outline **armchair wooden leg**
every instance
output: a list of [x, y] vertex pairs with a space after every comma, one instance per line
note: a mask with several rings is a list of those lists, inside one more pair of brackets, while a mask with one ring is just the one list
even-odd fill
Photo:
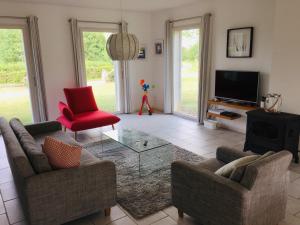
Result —
[[181, 218], [185, 217], [184, 216], [184, 212], [182, 210], [178, 209], [178, 216]]
[[74, 136], [75, 140], [77, 140], [77, 136], [78, 136], [76, 131], [75, 133], [74, 131]]
[[67, 128], [65, 126], [64, 125], [63, 130], [65, 133]]
[[111, 208], [107, 208], [103, 210], [105, 211], [104, 212], [106, 217], [110, 216], [111, 212]]
[[112, 125], [112, 129], [115, 130], [115, 128], [113, 124]]

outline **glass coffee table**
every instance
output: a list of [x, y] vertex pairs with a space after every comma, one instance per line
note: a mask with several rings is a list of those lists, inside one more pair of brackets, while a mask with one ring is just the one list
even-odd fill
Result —
[[160, 169], [170, 165], [172, 161], [172, 152], [171, 143], [140, 131], [128, 129], [118, 129], [115, 130], [104, 132], [104, 136], [105, 135], [121, 144], [122, 145], [132, 150], [138, 154], [138, 165], [139, 173], [141, 173], [142, 169], [148, 172]]

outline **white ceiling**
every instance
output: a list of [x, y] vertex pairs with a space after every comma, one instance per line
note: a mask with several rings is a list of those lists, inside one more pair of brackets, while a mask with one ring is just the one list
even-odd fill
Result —
[[[189, 4], [195, 2], [202, 0], [122, 0], [122, 7], [124, 10], [147, 11], [153, 11], [165, 9], [169, 8], [178, 7]], [[111, 9], [120, 9], [120, 0], [9, 0], [9, 2], [21, 2], [36, 3], [53, 4], [69, 6], [90, 7], [96, 8]], [[8, 1], [6, 0], [0, 0], [1, 1]]]

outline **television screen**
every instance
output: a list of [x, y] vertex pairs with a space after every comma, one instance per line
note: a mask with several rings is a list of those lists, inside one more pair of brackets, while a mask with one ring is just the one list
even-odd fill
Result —
[[215, 94], [216, 98], [227, 99], [235, 100], [240, 101], [256, 103], [258, 99], [259, 77], [259, 72], [235, 71], [224, 71], [218, 70], [216, 71]]

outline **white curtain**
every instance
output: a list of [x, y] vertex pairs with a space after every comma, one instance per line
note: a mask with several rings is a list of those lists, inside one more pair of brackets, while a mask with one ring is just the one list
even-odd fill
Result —
[[168, 113], [168, 114], [172, 113], [172, 102], [173, 96], [172, 98], [173, 92], [173, 56], [173, 22], [169, 20], [167, 20], [165, 26], [166, 32], [165, 37], [166, 35], [165, 48], [165, 66], [164, 87], [164, 113]]
[[45, 92], [45, 88], [43, 70], [41, 52], [40, 41], [38, 23], [38, 18], [35, 16], [29, 16], [28, 18], [27, 16], [27, 21], [29, 33], [29, 39], [32, 56], [32, 69], [34, 80], [35, 80], [36, 92], [37, 110], [39, 118], [36, 118], [40, 121], [38, 122], [46, 121], [48, 120], [47, 109], [46, 99]]
[[201, 32], [200, 39], [201, 46], [200, 53], [200, 60], [199, 83], [199, 102], [198, 107], [199, 107], [198, 111], [199, 115], [198, 114], [199, 123], [203, 125], [205, 118], [206, 120], [207, 106], [209, 95], [210, 80], [211, 66], [210, 60], [211, 38], [211, 14], [207, 13], [209, 14], [205, 14], [202, 18], [200, 32]]
[[[130, 92], [130, 87], [129, 68], [128, 61], [120, 61], [120, 73], [121, 80], [122, 90], [121, 94], [123, 91], [122, 107], [121, 112], [126, 113], [130, 113], [131, 111]], [[119, 26], [119, 32], [128, 32], [128, 23], [124, 21], [122, 21]]]
[[76, 86], [79, 87], [84, 86], [85, 84], [84, 77], [85, 79], [83, 68], [82, 52], [83, 46], [82, 46], [80, 30], [78, 24], [78, 20], [73, 18], [70, 19], [71, 31], [72, 38], [73, 52], [74, 60], [75, 74], [75, 78]]

